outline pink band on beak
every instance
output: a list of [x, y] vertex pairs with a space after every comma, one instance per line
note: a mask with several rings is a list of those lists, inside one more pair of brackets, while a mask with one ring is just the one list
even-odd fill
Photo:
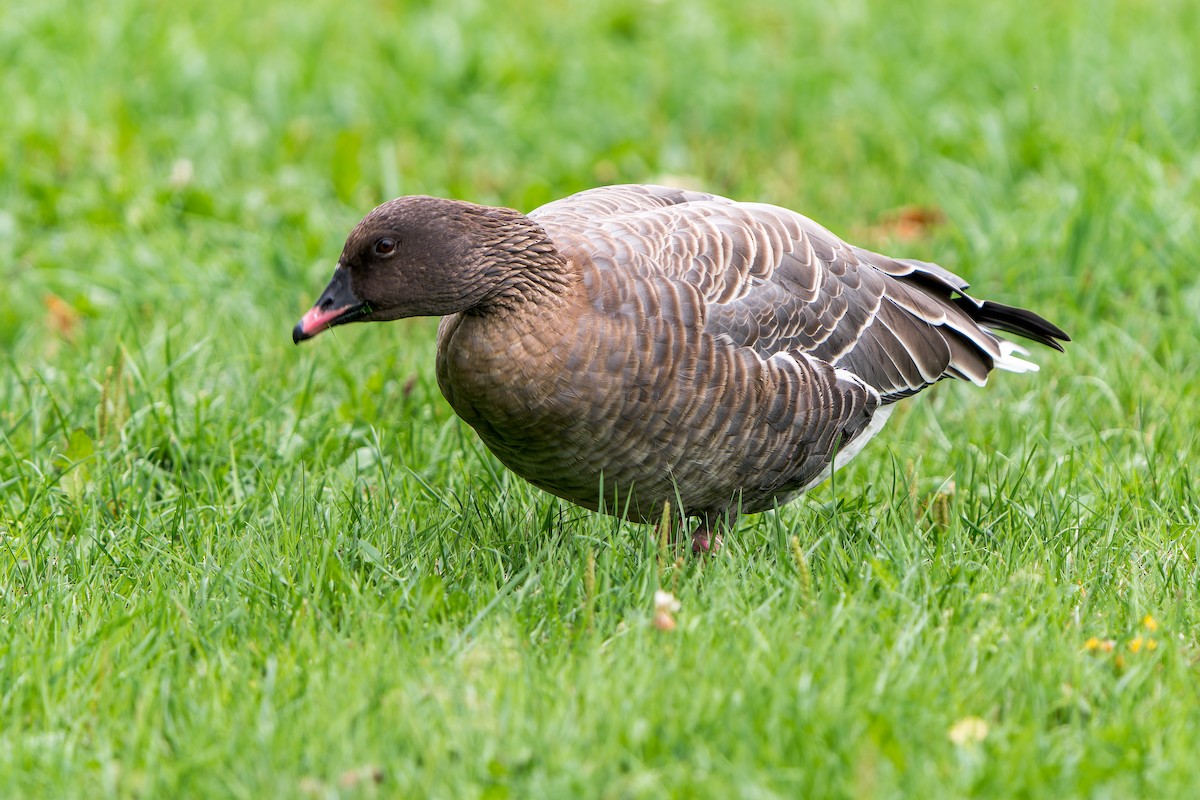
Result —
[[350, 306], [345, 306], [323, 310], [315, 306], [303, 315], [297, 327], [307, 336], [311, 336], [329, 327], [331, 322], [350, 308]]

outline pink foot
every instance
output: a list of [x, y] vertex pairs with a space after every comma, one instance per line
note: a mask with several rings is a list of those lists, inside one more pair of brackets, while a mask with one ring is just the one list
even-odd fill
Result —
[[692, 550], [694, 554], [699, 555], [707, 553], [714, 553], [718, 551], [722, 545], [722, 538], [720, 534], [713, 532], [709, 524], [706, 522], [700, 525], [692, 534]]

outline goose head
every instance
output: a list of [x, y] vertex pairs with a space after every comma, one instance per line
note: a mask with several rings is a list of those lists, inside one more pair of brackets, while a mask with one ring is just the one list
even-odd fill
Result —
[[425, 196], [407, 196], [376, 207], [350, 232], [328, 286], [293, 330], [293, 341], [299, 343], [329, 328], [351, 322], [383, 321], [416, 316], [436, 316], [498, 307], [533, 298], [540, 290], [560, 283], [553, 275], [562, 272], [563, 260], [540, 225], [515, 210]]

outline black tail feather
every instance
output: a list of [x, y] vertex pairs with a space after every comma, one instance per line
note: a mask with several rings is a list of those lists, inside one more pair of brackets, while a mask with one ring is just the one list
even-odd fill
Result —
[[1059, 351], [1064, 351], [1061, 342], [1070, 342], [1070, 336], [1057, 326], [1032, 311], [985, 300], [981, 306], [971, 299], [959, 297], [953, 301], [974, 320], [982, 325], [1015, 334], [1040, 343]]

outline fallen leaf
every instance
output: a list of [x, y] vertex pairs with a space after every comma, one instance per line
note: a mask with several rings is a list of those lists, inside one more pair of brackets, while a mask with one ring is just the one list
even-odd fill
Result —
[[877, 239], [894, 239], [907, 242], [927, 237], [933, 228], [943, 225], [946, 221], [945, 213], [933, 206], [903, 206], [882, 216], [878, 225], [872, 227], [872, 233]]
[[43, 301], [47, 311], [47, 322], [50, 329], [70, 342], [74, 341], [80, 323], [81, 315], [75, 308], [62, 298], [52, 294], [47, 294]]

